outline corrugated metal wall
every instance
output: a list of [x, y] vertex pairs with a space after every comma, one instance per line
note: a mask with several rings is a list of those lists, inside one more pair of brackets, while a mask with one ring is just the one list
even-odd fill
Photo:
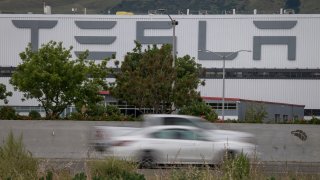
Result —
[[[249, 50], [253, 50], [253, 36], [296, 36], [296, 60], [288, 60], [287, 53], [288, 48], [284, 45], [266, 45], [262, 46], [261, 55], [261, 60], [253, 60], [253, 53], [241, 52], [234, 60], [226, 62], [226, 68], [320, 68], [320, 35], [319, 31], [320, 27], [320, 15], [278, 15], [172, 15], [173, 18], [179, 21], [179, 25], [176, 26], [177, 48], [178, 57], [188, 54], [197, 59], [197, 62], [208, 68], [215, 67], [222, 68], [222, 60], [198, 60], [199, 21], [206, 21], [206, 49], [215, 52], [232, 52], [243, 49]], [[63, 42], [65, 46], [73, 46], [75, 51], [83, 51], [87, 49], [90, 51], [115, 51], [117, 54], [117, 59], [121, 62], [126, 53], [133, 49], [136, 36], [137, 21], [170, 21], [167, 15], [147, 15], [127, 16], [105, 15], [47, 15], [25, 14], [21, 15], [9, 14], [0, 14], [0, 66], [17, 66], [21, 61], [18, 54], [24, 50], [26, 46], [30, 41], [31, 37], [30, 29], [22, 28], [18, 28], [13, 25], [12, 20], [54, 20], [58, 21], [57, 25], [51, 29], [39, 29], [39, 45], [47, 42], [51, 40]], [[320, 97], [318, 91], [320, 84], [319, 80], [254, 80], [246, 79], [234, 80], [226, 79], [226, 97], [242, 98], [256, 100], [271, 101], [306, 105], [306, 108], [320, 109], [320, 105], [319, 101]], [[88, 44], [80, 44], [75, 40], [75, 36], [116, 36], [116, 40], [111, 44], [106, 45]], [[253, 21], [297, 21], [296, 25], [290, 29], [260, 29], [255, 26]], [[75, 25], [75, 21], [116, 21], [116, 25], [110, 29], [81, 29]], [[207, 86], [199, 88], [203, 96], [221, 96], [221, 80], [213, 79], [206, 79]], [[145, 30], [145, 36], [172, 36], [172, 29], [149, 29]], [[7, 84], [8, 78], [0, 78], [1, 82]], [[19, 104], [18, 100], [12, 100], [12, 104]], [[109, 62], [112, 67], [114, 62]], [[20, 95], [14, 98], [19, 99]]]
[[[188, 54], [197, 59], [198, 49], [198, 41], [199, 21], [206, 21], [207, 38], [206, 49], [217, 52], [231, 52], [243, 49], [249, 50], [253, 50], [253, 36], [295, 36], [297, 41], [296, 50], [296, 61], [291, 61], [287, 60], [287, 47], [284, 45], [267, 45], [262, 47], [261, 56], [261, 60], [253, 60], [252, 53], [240, 53], [236, 59], [227, 62], [226, 66], [230, 68], [311, 68], [320, 67], [320, 61], [318, 60], [320, 56], [319, 45], [320, 35], [318, 32], [320, 28], [320, 15], [179, 15], [172, 17], [178, 20], [180, 25], [176, 26], [177, 46], [178, 57]], [[39, 29], [39, 45], [47, 42], [51, 40], [62, 41], [65, 46], [73, 46], [75, 51], [82, 51], [87, 49], [90, 51], [113, 51], [117, 52], [117, 59], [121, 61], [126, 53], [133, 49], [136, 36], [136, 21], [169, 21], [169, 18], [165, 15], [118, 16], [114, 15], [36, 15], [32, 14], [24, 15], [12, 15], [0, 14], [0, 32], [1, 36], [0, 47], [0, 66], [16, 66], [20, 61], [18, 53], [22, 51], [30, 41], [30, 29], [24, 28], [17, 28], [13, 25], [12, 20], [58, 20], [57, 25], [51, 29]], [[76, 42], [75, 36], [117, 36], [113, 44], [105, 45], [97, 45], [93, 44], [89, 45], [80, 44]], [[297, 24], [291, 29], [259, 29], [254, 25], [253, 21], [297, 21]], [[81, 29], [76, 26], [75, 21], [116, 21], [116, 25], [111, 29]], [[145, 36], [172, 36], [172, 29], [145, 29]], [[205, 67], [221, 67], [221, 61], [200, 60], [199, 62]]]

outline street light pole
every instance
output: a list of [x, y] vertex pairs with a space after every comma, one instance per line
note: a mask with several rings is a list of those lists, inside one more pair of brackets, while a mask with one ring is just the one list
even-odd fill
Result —
[[[175, 32], [175, 26], [178, 25], [178, 21], [174, 20], [169, 14], [167, 14], [171, 21], [171, 22], [173, 29], [172, 44], [172, 56], [173, 60], [172, 65], [173, 69], [175, 67], [175, 63], [176, 51], [176, 47]], [[175, 110], [175, 106], [174, 101], [173, 101], [171, 109], [172, 109], [173, 112]], [[172, 90], [174, 90], [175, 82], [176, 81], [173, 81], [172, 86]]]
[[222, 120], [224, 123], [225, 104], [225, 60], [226, 56], [224, 55], [222, 56], [223, 60], [223, 78], [222, 93]]
[[173, 45], [172, 49], [173, 63], [173, 68], [175, 65], [175, 54], [176, 56], [175, 52], [176, 54], [175, 45], [176, 45], [175, 38], [175, 26], [178, 25], [178, 21], [175, 20], [171, 18], [172, 17], [168, 14], [167, 14], [171, 21], [171, 23], [173, 27], [173, 31], [172, 42], [172, 47]]
[[240, 52], [253, 52], [249, 50], [239, 50], [234, 52], [230, 52], [229, 54], [214, 52], [207, 50], [197, 50], [200, 52], [209, 52], [214, 54], [220, 57], [221, 59], [222, 57], [223, 63], [223, 74], [222, 91], [222, 120], [224, 123], [225, 113], [225, 61], [227, 57], [231, 56]]

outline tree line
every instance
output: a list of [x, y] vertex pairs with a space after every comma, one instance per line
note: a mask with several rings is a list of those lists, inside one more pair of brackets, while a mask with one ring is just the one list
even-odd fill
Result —
[[[46, 119], [58, 119], [62, 112], [68, 107], [75, 106], [78, 112], [89, 114], [92, 111], [99, 109], [104, 98], [98, 92], [105, 90], [110, 92], [112, 96], [131, 105], [133, 105], [140, 109], [149, 109], [156, 113], [170, 113], [175, 112], [180, 109], [187, 114], [191, 114], [187, 107], [196, 104], [201, 110], [197, 114], [215, 118], [213, 110], [204, 104], [197, 89], [197, 87], [206, 84], [198, 78], [201, 70], [201, 65], [196, 63], [195, 59], [187, 55], [176, 58], [175, 66], [173, 66], [172, 47], [167, 44], [160, 46], [155, 45], [144, 47], [138, 42], [132, 51], [127, 53], [124, 59], [121, 63], [113, 57], [98, 62], [87, 59], [88, 55], [88, 50], [75, 59], [71, 56], [72, 46], [68, 48], [63, 47], [63, 43], [51, 41], [42, 45], [37, 51], [33, 51], [30, 44], [19, 54], [22, 61], [17, 67], [12, 76], [10, 82], [14, 89], [23, 93], [23, 97], [22, 101], [30, 99], [36, 99], [44, 109], [46, 114]], [[12, 92], [7, 92], [5, 85], [0, 85], [0, 98], [8, 102], [7, 97], [12, 96]], [[113, 59], [116, 66], [120, 66], [120, 72], [114, 73], [111, 67], [106, 66]], [[112, 74], [115, 76], [115, 82], [109, 82], [105, 79]]]

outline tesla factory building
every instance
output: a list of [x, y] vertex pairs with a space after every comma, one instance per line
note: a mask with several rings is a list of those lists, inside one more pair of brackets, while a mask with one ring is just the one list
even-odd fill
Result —
[[[134, 40], [138, 41], [144, 45], [172, 43], [174, 29], [176, 53], [178, 57], [189, 55], [205, 68], [200, 78], [205, 79], [206, 85], [198, 88], [202, 97], [222, 97], [222, 75], [223, 59], [225, 59], [225, 98], [245, 99], [255, 101], [291, 104], [305, 106], [304, 118], [314, 115], [320, 117], [320, 32], [320, 15], [316, 14], [254, 14], [246, 15], [236, 14], [214, 15], [171, 15], [172, 18], [178, 21], [178, 25], [173, 29], [171, 21], [167, 15], [89, 15], [71, 14], [67, 15], [55, 14], [0, 14], [0, 82], [6, 85], [8, 90], [14, 92], [13, 96], [9, 98], [9, 105], [22, 109], [36, 109], [40, 103], [35, 100], [22, 101], [22, 93], [14, 91], [9, 82], [10, 77], [15, 67], [21, 63], [20, 54], [30, 42], [33, 50], [37, 50], [41, 45], [50, 41], [61, 41], [65, 47], [73, 46], [73, 58], [86, 50], [90, 50], [89, 59], [98, 61], [114, 54], [121, 63], [126, 53], [132, 51], [135, 45]], [[110, 66], [114, 66], [114, 62], [110, 62]]]

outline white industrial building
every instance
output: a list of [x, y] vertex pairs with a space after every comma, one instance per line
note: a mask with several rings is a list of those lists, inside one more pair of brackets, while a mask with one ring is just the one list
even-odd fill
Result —
[[[225, 61], [226, 75], [225, 97], [261, 101], [301, 105], [305, 107], [305, 116], [315, 115], [320, 116], [320, 32], [320, 15], [316, 14], [252, 14], [248, 15], [234, 14], [227, 14], [223, 15], [171, 15], [171, 17], [179, 22], [175, 28], [177, 57], [189, 55], [206, 69], [200, 77], [206, 81], [206, 86], [198, 88], [203, 97], [222, 97], [222, 58], [215, 54], [229, 54], [241, 50], [248, 50], [252, 52], [239, 52], [227, 57]], [[73, 46], [73, 52], [74, 58], [79, 53], [88, 49], [90, 53], [89, 58], [97, 61], [116, 53], [116, 60], [122, 61], [126, 53], [131, 51], [134, 47], [134, 41], [137, 40], [143, 44], [153, 44], [172, 43], [173, 29], [169, 17], [165, 15], [86, 15], [74, 14], [70, 15], [50, 14], [0, 14], [0, 82], [5, 84], [9, 90], [14, 91], [9, 82], [12, 71], [20, 62], [19, 53], [23, 51], [30, 41], [34, 50], [51, 40], [63, 42], [66, 47]], [[24, 109], [35, 108], [40, 104], [34, 100], [21, 101], [22, 94], [15, 91], [13, 96], [9, 98], [9, 105]], [[110, 66], [114, 66], [114, 62], [110, 62]]]

